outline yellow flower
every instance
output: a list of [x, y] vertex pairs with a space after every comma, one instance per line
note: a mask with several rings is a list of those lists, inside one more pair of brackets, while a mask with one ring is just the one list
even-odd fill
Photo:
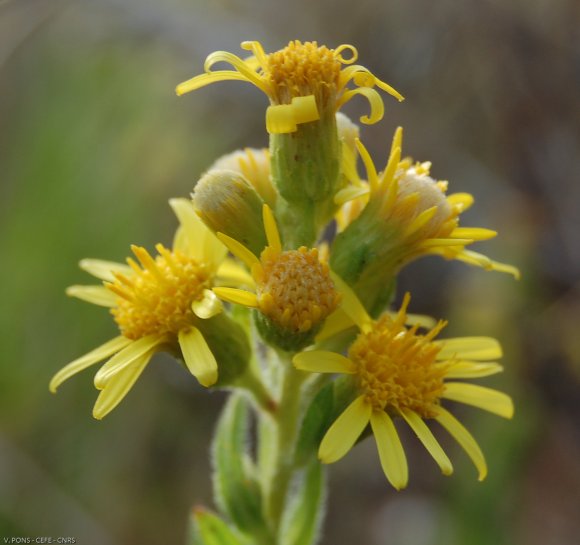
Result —
[[[243, 59], [229, 52], [217, 51], [207, 57], [204, 64], [204, 73], [178, 85], [175, 92], [180, 95], [222, 80], [239, 80], [252, 83], [269, 97], [271, 104], [266, 113], [266, 125], [268, 132], [275, 134], [291, 133], [297, 130], [297, 125], [318, 120], [323, 111], [331, 110], [335, 112], [356, 95], [363, 95], [369, 102], [371, 110], [370, 115], [361, 117], [362, 122], [368, 124], [376, 123], [384, 116], [383, 100], [373, 87], [377, 87], [400, 100], [402, 96], [390, 86], [377, 78], [364, 66], [352, 64], [357, 60], [358, 52], [352, 45], [341, 45], [335, 49], [320, 46], [315, 42], [301, 42], [297, 40], [289, 43], [287, 47], [267, 55], [258, 41], [246, 41], [241, 44], [242, 49], [253, 52], [251, 57]], [[233, 69], [212, 71], [213, 66], [220, 62], [228, 63]], [[350, 54], [349, 59], [342, 56], [346, 51]], [[347, 88], [352, 81], [355, 89]]]
[[349, 348], [347, 357], [335, 352], [317, 350], [302, 352], [294, 357], [294, 365], [299, 369], [311, 372], [348, 374], [353, 376], [358, 395], [328, 429], [319, 448], [319, 457], [323, 463], [331, 463], [340, 459], [350, 450], [369, 423], [375, 437], [382, 467], [389, 482], [397, 489], [405, 488], [408, 480], [408, 468], [404, 451], [391, 417], [401, 417], [413, 430], [446, 476], [453, 472], [451, 462], [424, 421], [435, 420], [445, 428], [465, 450], [477, 468], [480, 481], [486, 477], [487, 469], [485, 459], [475, 439], [457, 419], [441, 405], [441, 400], [451, 400], [471, 405], [507, 418], [513, 416], [513, 405], [510, 397], [495, 390], [453, 379], [471, 379], [491, 375], [503, 370], [498, 363], [491, 361], [501, 357], [501, 347], [494, 338], [474, 337], [434, 340], [446, 323], [440, 320], [425, 336], [418, 333], [418, 324], [408, 329], [406, 310], [410, 300], [409, 293], [405, 296], [403, 304], [395, 318], [385, 314], [377, 320], [372, 320], [354, 294], [343, 286], [339, 286], [344, 298], [343, 306], [361, 331]]
[[170, 203], [181, 224], [176, 234], [172, 251], [159, 244], [155, 247], [159, 253], [154, 259], [143, 247], [131, 246], [138, 263], [131, 258], [127, 259], [128, 265], [98, 260], [82, 260], [80, 266], [87, 272], [104, 281], [100, 286], [72, 286], [67, 289], [67, 294], [101, 306], [109, 307], [122, 334], [70, 363], [55, 374], [50, 383], [50, 390], [54, 393], [65, 380], [92, 365], [109, 358], [95, 375], [95, 387], [101, 391], [95, 404], [93, 414], [95, 418], [101, 419], [119, 404], [131, 388], [155, 353], [165, 350], [181, 353], [188, 368], [201, 384], [209, 388], [218, 378], [217, 362], [199, 328], [200, 320], [209, 319], [222, 311], [221, 303], [210, 289], [218, 281], [243, 281], [249, 276], [230, 260], [224, 260], [227, 250], [203, 224], [196, 215], [190, 202], [184, 199], [173, 199]]
[[459, 227], [459, 216], [474, 203], [473, 196], [467, 193], [446, 194], [448, 182], [434, 180], [430, 175], [431, 162], [415, 163], [409, 158], [401, 160], [402, 128], [398, 127], [395, 133], [388, 162], [384, 170], [379, 175], [367, 150], [361, 142], [357, 140], [357, 147], [366, 167], [368, 182], [359, 178], [354, 165], [354, 159], [347, 154], [343, 159], [343, 170], [353, 184], [338, 192], [334, 201], [343, 206], [337, 216], [338, 230], [343, 232], [359, 218], [366, 216], [366, 221], [379, 222], [378, 228], [389, 232], [389, 243], [384, 245], [385, 250], [396, 254], [401, 265], [423, 255], [436, 254], [448, 259], [455, 259], [490, 270], [510, 273], [519, 279], [519, 270], [512, 266], [494, 261], [479, 253], [465, 248], [475, 242], [492, 238], [498, 233], [489, 229], [474, 227]]
[[213, 289], [218, 297], [229, 302], [257, 309], [274, 329], [272, 341], [286, 349], [295, 349], [311, 340], [324, 321], [337, 307], [341, 296], [336, 291], [327, 263], [320, 260], [317, 248], [308, 249], [303, 246], [296, 250], [283, 250], [275, 219], [269, 207], [264, 203], [263, 210], [263, 219], [268, 245], [261, 253], [259, 258], [237, 241], [221, 232], [216, 235], [227, 246], [232, 253], [245, 262], [251, 272], [255, 285], [255, 292], [227, 287], [217, 287]]

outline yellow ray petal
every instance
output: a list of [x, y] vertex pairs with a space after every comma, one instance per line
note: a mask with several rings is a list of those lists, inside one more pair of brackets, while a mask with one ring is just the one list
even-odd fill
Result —
[[218, 232], [217, 235], [218, 239], [237, 257], [243, 261], [248, 267], [251, 270], [254, 265], [260, 263], [257, 257], [248, 249], [243, 245], [231, 237], [223, 233]]
[[236, 81], [248, 81], [248, 79], [243, 75], [233, 70], [220, 70], [207, 73], [201, 74], [187, 80], [178, 84], [175, 90], [177, 95], [180, 96], [187, 93], [201, 88], [208, 85], [221, 81], [235, 80]]
[[218, 375], [218, 369], [217, 362], [202, 334], [197, 328], [193, 327], [187, 330], [180, 331], [178, 337], [180, 346], [184, 359], [184, 361], [191, 373], [196, 377], [200, 384], [206, 387], [212, 386], [217, 381]]
[[301, 124], [319, 120], [320, 116], [314, 95], [307, 95], [309, 96], [294, 97], [291, 103], [293, 110], [294, 118], [297, 124]]
[[203, 296], [201, 300], [197, 300], [192, 303], [191, 308], [195, 315], [202, 319], [208, 319], [222, 312], [223, 306], [220, 300], [213, 291], [204, 288], [203, 292]]
[[347, 202], [366, 195], [369, 193], [369, 188], [366, 186], [349, 186], [337, 192], [334, 198], [334, 203], [340, 206]]
[[481, 361], [490, 360], [495, 360], [502, 357], [502, 351], [501, 346], [496, 339], [488, 337], [460, 337], [434, 341], [434, 345], [441, 346], [441, 351], [437, 354], [437, 360], [443, 360], [457, 357], [461, 359]]
[[[431, 329], [435, 327], [438, 322], [433, 318], [429, 316], [410, 313], [406, 313], [406, 317], [405, 324], [411, 326], [417, 325], [425, 329]], [[390, 316], [394, 320], [399, 316], [399, 312], [386, 311], [386, 314]]]
[[[187, 255], [199, 261], [199, 262], [208, 264], [214, 272], [227, 254], [227, 249], [205, 225], [197, 215], [191, 202], [185, 199], [170, 199], [169, 203], [183, 228], [185, 235], [183, 235], [187, 241]], [[183, 241], [179, 243], [183, 246]]]
[[68, 295], [96, 305], [107, 307], [114, 307], [116, 304], [117, 296], [109, 290], [103, 286], [72, 285], [66, 289], [66, 294]]
[[438, 407], [438, 414], [435, 418], [454, 438], [466, 452], [474, 464], [478, 471], [478, 480], [483, 481], [487, 475], [487, 465], [483, 454], [476, 441], [467, 429], [450, 413], [442, 407]]
[[509, 396], [502, 392], [489, 388], [474, 384], [458, 382], [446, 382], [444, 392], [442, 397], [448, 399], [477, 407], [508, 419], [513, 417], [514, 408], [512, 400]]
[[132, 274], [131, 268], [126, 265], [120, 263], [109, 261], [94, 259], [84, 259], [79, 262], [79, 267], [93, 276], [102, 280], [113, 282], [115, 279], [113, 272], [119, 272], [128, 275]]
[[58, 387], [67, 379], [90, 366], [103, 360], [118, 352], [133, 342], [133, 341], [123, 336], [118, 336], [79, 358], [71, 362], [57, 372], [50, 381], [49, 388], [52, 393], [55, 393]]
[[224, 287], [216, 287], [212, 289], [216, 295], [221, 299], [236, 304], [240, 304], [252, 308], [258, 308], [258, 300], [256, 294], [241, 289]]
[[417, 413], [410, 410], [401, 410], [401, 414], [439, 466], [444, 475], [451, 475], [453, 471], [453, 467], [448, 457], [426, 424]]
[[278, 252], [282, 252], [282, 247], [276, 221], [273, 214], [271, 209], [267, 204], [263, 204], [263, 221], [267, 239], [269, 245], [274, 251]]
[[234, 260], [226, 258], [222, 263], [218, 269], [215, 281], [218, 285], [223, 284], [227, 285], [232, 284], [235, 286], [242, 286], [255, 287], [255, 282], [251, 275]]
[[119, 372], [131, 365], [145, 354], [154, 351], [157, 346], [167, 342], [167, 335], [161, 334], [153, 334], [141, 338], [132, 342], [106, 362], [97, 372], [94, 378], [95, 387], [100, 390], [106, 386], [109, 380]]
[[472, 239], [467, 239], [437, 238], [434, 238], [423, 241], [418, 247], [422, 249], [427, 249], [435, 247], [443, 247], [462, 246], [469, 245], [475, 241]]
[[292, 105], [288, 104], [281, 105], [272, 105], [267, 108], [266, 113], [266, 129], [269, 134], [286, 134], [294, 132], [297, 130], [297, 126]]
[[499, 364], [494, 362], [476, 363], [469, 361], [460, 360], [449, 364], [445, 362], [437, 364], [447, 367], [446, 368], [445, 378], [457, 378], [466, 379], [486, 377], [503, 371], [503, 367]]
[[335, 373], [354, 374], [356, 371], [356, 367], [352, 361], [344, 356], [335, 352], [320, 350], [308, 351], [297, 354], [293, 359], [293, 364], [297, 369], [305, 371], [323, 373]]
[[321, 342], [355, 325], [351, 318], [348, 316], [342, 308], [339, 308], [326, 318], [326, 319], [323, 327], [315, 338], [316, 342]]
[[378, 449], [381, 465], [386, 476], [389, 481], [396, 490], [400, 490], [406, 487], [408, 482], [408, 467], [406, 457], [400, 439], [390, 416], [385, 411], [373, 411], [370, 420]]
[[467, 193], [453, 193], [455, 194], [448, 195], [446, 199], [452, 207], [459, 207], [460, 211], [463, 212], [470, 208], [474, 202], [474, 199], [472, 195]]
[[265, 79], [256, 73], [252, 66], [252, 64], [231, 53], [223, 51], [216, 51], [207, 56], [204, 65], [204, 69], [208, 74], [215, 63], [222, 62], [228, 63], [248, 81], [260, 89], [269, 96], [270, 89]]
[[366, 148], [358, 138], [356, 138], [355, 143], [358, 151], [362, 159], [366, 169], [370, 192], [373, 193], [375, 192], [378, 186], [378, 175], [373, 161], [368, 152]]
[[426, 225], [434, 216], [438, 210], [438, 206], [434, 206], [430, 208], [423, 211], [405, 228], [404, 233], [404, 237], [409, 237], [416, 232]]
[[100, 393], [94, 406], [93, 411], [93, 417], [100, 420], [114, 409], [123, 399], [132, 387], [143, 371], [153, 355], [154, 351], [149, 351], [134, 360], [132, 365], [122, 370], [113, 376], [107, 383], [105, 387]]
[[368, 87], [360, 87], [355, 89], [346, 91], [338, 102], [336, 107], [340, 108], [355, 96], [358, 95], [362, 95], [368, 100], [370, 108], [370, 114], [361, 116], [360, 121], [364, 124], [373, 124], [378, 122], [384, 117], [384, 104], [382, 98], [376, 90]]
[[449, 236], [450, 238], [467, 239], [471, 239], [479, 241], [486, 240], [493, 238], [497, 236], [497, 232], [490, 229], [482, 228], [460, 227], [456, 227]]
[[323, 463], [332, 463], [343, 457], [352, 447], [369, 422], [372, 410], [371, 406], [366, 402], [364, 396], [360, 396], [351, 403], [332, 425], [326, 433], [320, 445], [318, 456]]
[[329, 272], [337, 290], [342, 296], [340, 307], [360, 329], [361, 331], [366, 332], [370, 331], [372, 321], [366, 310], [354, 292], [337, 274], [332, 271]]

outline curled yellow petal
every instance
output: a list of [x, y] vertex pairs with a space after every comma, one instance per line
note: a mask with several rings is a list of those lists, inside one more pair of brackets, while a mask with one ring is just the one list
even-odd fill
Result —
[[297, 129], [297, 125], [292, 104], [284, 104], [282, 105], [272, 105], [267, 108], [266, 113], [266, 128], [269, 134], [285, 134], [295, 132]]
[[370, 108], [370, 115], [365, 115], [360, 117], [360, 121], [365, 124], [375, 124], [383, 118], [384, 114], [384, 104], [382, 99], [376, 90], [368, 87], [359, 87], [355, 89], [346, 91], [338, 102], [339, 108], [357, 95], [362, 95], [368, 100]]
[[208, 289], [203, 289], [203, 296], [200, 300], [194, 301], [191, 307], [196, 316], [202, 319], [208, 319], [222, 312], [223, 308], [221, 301], [214, 292]]

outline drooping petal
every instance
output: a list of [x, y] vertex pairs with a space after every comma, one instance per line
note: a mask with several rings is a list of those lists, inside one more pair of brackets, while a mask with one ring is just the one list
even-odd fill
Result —
[[435, 418], [454, 438], [466, 452], [474, 464], [478, 471], [478, 477], [479, 481], [483, 481], [487, 475], [487, 465], [483, 454], [476, 441], [467, 429], [450, 413], [442, 407], [438, 407], [438, 414]]
[[337, 373], [352, 374], [356, 372], [356, 367], [352, 361], [339, 353], [321, 350], [315, 350], [298, 353], [293, 359], [293, 364], [297, 369], [305, 371], [323, 373]]
[[319, 447], [318, 456], [323, 463], [332, 463], [338, 460], [348, 453], [368, 423], [371, 416], [372, 410], [371, 406], [366, 402], [364, 396], [360, 396], [351, 403], [332, 425], [326, 433]]
[[212, 289], [216, 295], [221, 299], [236, 304], [240, 304], [252, 308], [258, 308], [258, 300], [256, 294], [248, 291], [235, 288], [221, 287], [216, 287]]
[[107, 358], [123, 349], [133, 342], [133, 341], [123, 336], [118, 336], [79, 358], [71, 362], [57, 372], [50, 381], [49, 388], [52, 393], [55, 393], [58, 387], [67, 379], [90, 366], [99, 362]]
[[218, 375], [218, 369], [217, 362], [202, 334], [197, 328], [193, 327], [187, 330], [180, 331], [178, 337], [185, 363], [190, 371], [196, 378], [200, 384], [206, 387], [212, 386], [217, 381]]
[[442, 397], [455, 401], [474, 406], [493, 413], [508, 419], [513, 417], [514, 408], [512, 399], [504, 393], [493, 389], [474, 384], [458, 382], [446, 382], [444, 392]]
[[218, 70], [198, 75], [177, 85], [176, 89], [176, 94], [179, 96], [198, 89], [216, 82], [232, 80], [237, 81], [248, 81], [248, 79], [242, 74], [233, 70]]
[[143, 354], [134, 360], [131, 366], [123, 369], [112, 377], [100, 393], [93, 409], [93, 416], [97, 419], [101, 419], [113, 410], [123, 399], [132, 387], [143, 371], [153, 355], [154, 349]]
[[385, 411], [373, 411], [370, 419], [371, 425], [378, 449], [381, 465], [386, 476], [389, 481], [396, 490], [400, 490], [406, 487], [408, 482], [408, 466], [404, 450], [397, 432], [390, 416]]
[[409, 410], [401, 410], [401, 414], [439, 466], [444, 475], [450, 475], [453, 471], [453, 467], [449, 459], [429, 428], [419, 415], [413, 411]]
[[194, 301], [191, 306], [192, 310], [196, 316], [202, 319], [208, 319], [222, 312], [223, 308], [221, 301], [213, 291], [208, 289], [203, 290], [203, 295], [202, 299]]
[[492, 375], [503, 371], [503, 366], [495, 362], [477, 363], [469, 361], [459, 360], [450, 364], [446, 362], [435, 364], [446, 366], [445, 378], [456, 378], [467, 379], [484, 377]]
[[94, 378], [95, 387], [100, 390], [104, 388], [110, 379], [119, 372], [130, 366], [137, 360], [147, 353], [154, 350], [157, 346], [167, 341], [167, 336], [163, 334], [152, 334], [133, 341], [107, 361], [97, 372]]
[[79, 263], [79, 267], [93, 276], [102, 280], [113, 282], [115, 279], [113, 272], [119, 272], [126, 275], [130, 275], [132, 273], [131, 268], [124, 264], [110, 261], [94, 259], [90, 259], [82, 259]]
[[441, 346], [441, 349], [437, 356], [437, 360], [443, 360], [457, 357], [461, 359], [481, 361], [498, 359], [502, 357], [502, 351], [501, 346], [496, 339], [489, 337], [460, 337], [434, 341], [434, 345]]
[[368, 100], [370, 108], [370, 114], [361, 116], [360, 121], [364, 124], [374, 124], [380, 121], [384, 115], [384, 104], [382, 98], [376, 90], [368, 87], [360, 87], [355, 89], [346, 91], [336, 105], [340, 108], [355, 96], [358, 95], [362, 95]]
[[66, 294], [68, 295], [96, 305], [107, 307], [115, 307], [117, 298], [116, 295], [108, 289], [103, 286], [93, 285], [75, 285], [67, 287]]

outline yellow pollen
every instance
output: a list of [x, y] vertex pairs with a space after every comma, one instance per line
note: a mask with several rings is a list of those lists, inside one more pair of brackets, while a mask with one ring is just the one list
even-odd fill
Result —
[[340, 297], [329, 274], [328, 265], [320, 261], [317, 250], [301, 247], [297, 250], [278, 252], [268, 246], [261, 254], [261, 264], [253, 271], [256, 281], [259, 310], [272, 321], [284, 329], [294, 332], [305, 332], [319, 325], [337, 307]]
[[336, 93], [341, 70], [340, 56], [334, 51], [324, 46], [318, 46], [317, 42], [308, 42], [302, 43], [298, 40], [290, 42], [286, 48], [268, 55], [265, 75], [269, 78], [274, 94], [274, 102], [281, 104], [291, 103], [291, 98], [314, 95], [319, 105], [323, 105], [328, 99]]
[[210, 287], [209, 274], [206, 266], [177, 251], [173, 252], [157, 244], [158, 256], [154, 259], [144, 248], [132, 246], [132, 250], [142, 266], [141, 268], [134, 260], [128, 259], [134, 273], [127, 276], [116, 272], [116, 281], [105, 285], [118, 296], [117, 305], [111, 311], [123, 335], [134, 340], [150, 334], [170, 332], [176, 334], [181, 330], [193, 324], [195, 317], [191, 309], [192, 302], [202, 299], [204, 289]]
[[401, 324], [400, 320], [394, 321], [386, 315], [374, 323], [371, 332], [360, 334], [349, 349], [348, 356], [355, 363], [358, 386], [374, 410], [390, 410], [411, 409], [424, 418], [432, 418], [437, 414], [436, 409], [444, 389], [444, 378], [447, 366], [443, 364], [435, 364], [435, 359], [441, 348], [430, 342], [444, 326], [446, 322], [441, 322], [425, 336], [417, 335], [417, 326], [408, 329]]

